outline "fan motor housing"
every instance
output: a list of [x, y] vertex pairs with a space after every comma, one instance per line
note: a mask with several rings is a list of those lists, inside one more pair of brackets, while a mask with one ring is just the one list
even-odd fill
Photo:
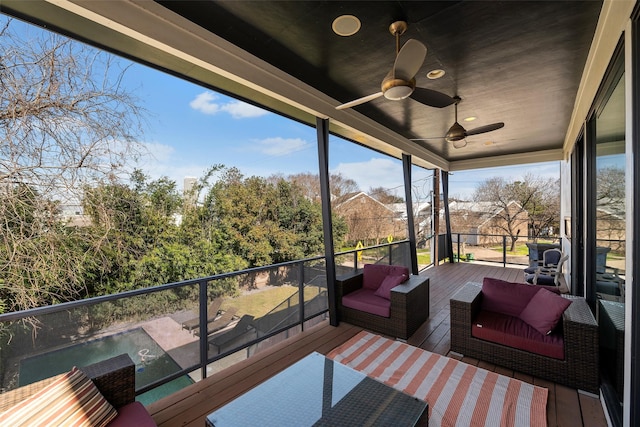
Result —
[[414, 78], [409, 81], [404, 80], [391, 77], [392, 78], [385, 78], [381, 85], [381, 90], [386, 98], [392, 100], [399, 100], [404, 99], [408, 97], [412, 94], [415, 89], [416, 82]]
[[445, 136], [445, 140], [449, 142], [453, 142], [461, 140], [465, 138], [466, 134], [466, 132], [464, 128], [457, 122], [455, 122], [448, 131]]

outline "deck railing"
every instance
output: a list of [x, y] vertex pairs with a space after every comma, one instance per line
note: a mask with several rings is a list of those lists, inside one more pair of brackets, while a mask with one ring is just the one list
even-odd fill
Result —
[[[510, 251], [511, 241], [509, 235], [501, 234], [463, 233], [453, 232], [452, 239], [454, 261], [480, 261], [501, 264], [505, 268], [507, 264], [529, 266], [529, 254], [516, 251]], [[516, 243], [520, 245], [525, 242], [542, 242], [552, 244], [558, 244], [559, 240], [557, 237], [552, 237], [536, 238], [532, 236], [520, 236]]]
[[[82, 366], [122, 353], [128, 353], [136, 364], [136, 394], [143, 403], [149, 403], [286, 338], [321, 320], [329, 314], [324, 256], [305, 259], [167, 284], [0, 315], [0, 382], [3, 392], [66, 371], [74, 365]], [[409, 265], [409, 241], [400, 241], [336, 254], [336, 274], [340, 276], [361, 267], [365, 262]], [[215, 308], [220, 297], [223, 301]]]

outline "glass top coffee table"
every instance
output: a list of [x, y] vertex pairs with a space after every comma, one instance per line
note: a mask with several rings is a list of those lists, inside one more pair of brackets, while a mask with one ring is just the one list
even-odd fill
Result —
[[428, 426], [427, 403], [396, 390], [357, 371], [314, 352], [268, 380], [240, 396], [207, 416], [206, 423], [208, 427], [289, 426]]

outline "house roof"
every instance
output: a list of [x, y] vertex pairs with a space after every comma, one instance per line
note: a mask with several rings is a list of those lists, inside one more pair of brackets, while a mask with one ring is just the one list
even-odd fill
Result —
[[376, 204], [385, 209], [392, 211], [389, 206], [382, 203], [377, 200], [364, 192], [352, 192], [337, 198], [332, 202], [335, 209], [339, 209], [343, 206], [348, 204], [358, 199], [363, 198], [367, 199], [371, 202]]

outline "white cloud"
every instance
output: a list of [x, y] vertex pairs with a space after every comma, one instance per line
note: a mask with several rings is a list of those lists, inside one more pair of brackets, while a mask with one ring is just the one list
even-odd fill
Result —
[[230, 115], [235, 119], [259, 117], [267, 114], [267, 111], [257, 107], [238, 100], [232, 100], [226, 103], [222, 103], [214, 102], [220, 98], [212, 92], [207, 91], [196, 96], [189, 104], [192, 109], [208, 115], [215, 115], [222, 112], [228, 113]]
[[356, 182], [362, 191], [367, 191], [371, 188], [382, 187], [389, 189], [393, 189], [400, 187], [399, 192], [403, 193], [403, 175], [402, 164], [398, 161], [382, 158], [373, 158], [365, 162], [343, 163], [338, 164], [330, 173], [340, 173], [344, 177], [352, 179]]
[[311, 144], [303, 139], [297, 138], [290, 138], [275, 137], [271, 138], [268, 138], [258, 141], [259, 150], [264, 154], [272, 156], [282, 156], [307, 149]]
[[165, 144], [155, 143], [144, 143], [145, 148], [148, 152], [149, 156], [158, 162], [169, 162], [171, 159], [175, 151], [174, 147]]

